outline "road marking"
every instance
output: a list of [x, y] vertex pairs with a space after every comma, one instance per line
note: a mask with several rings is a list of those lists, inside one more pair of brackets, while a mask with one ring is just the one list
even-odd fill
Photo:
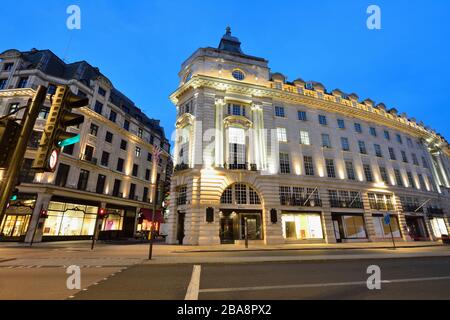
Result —
[[[223, 288], [201, 289], [200, 288], [199, 293], [214, 293], [223, 292], [246, 291], [255, 291], [270, 290], [285, 289], [308, 288], [328, 287], [337, 286], [350, 286], [367, 285], [367, 281], [357, 281], [353, 282], [348, 282], [326, 283], [310, 284], [288, 285], [265, 286], [251, 287], [229, 288]], [[450, 280], [450, 276], [446, 276], [444, 277], [438, 277], [418, 278], [402, 279], [382, 280], [381, 282], [385, 284], [399, 283], [418, 282], [435, 281], [446, 280]]]
[[189, 284], [188, 288], [186, 293], [185, 300], [198, 300], [199, 289], [200, 287], [200, 282], [201, 266], [199, 265], [194, 265], [190, 283]]

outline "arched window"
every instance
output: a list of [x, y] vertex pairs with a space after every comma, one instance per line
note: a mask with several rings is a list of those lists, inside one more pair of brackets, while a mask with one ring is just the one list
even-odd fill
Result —
[[250, 205], [257, 205], [261, 204], [260, 198], [255, 190], [251, 187], [245, 184], [238, 183], [230, 186], [226, 189], [224, 191], [221, 197], [220, 204], [229, 204]]

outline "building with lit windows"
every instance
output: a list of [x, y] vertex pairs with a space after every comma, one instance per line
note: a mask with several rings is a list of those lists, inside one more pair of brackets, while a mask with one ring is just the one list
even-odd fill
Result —
[[[356, 94], [347, 94], [337, 89], [330, 92], [319, 82], [306, 82], [300, 79], [289, 82], [283, 74], [271, 72], [267, 60], [243, 53], [240, 42], [228, 28], [217, 48], [199, 48], [181, 65], [179, 88], [170, 96], [177, 109], [174, 161], [175, 168], [171, 186], [170, 223], [169, 242], [198, 245], [242, 243], [247, 225], [248, 239], [256, 243], [274, 244], [283, 243], [323, 243], [385, 241], [390, 240], [392, 235], [399, 241], [436, 241], [449, 231], [450, 148], [444, 138], [422, 123], [368, 99], [361, 101]], [[391, 229], [385, 222], [389, 216], [391, 221]]]
[[[137, 229], [149, 228], [149, 213], [153, 206], [153, 190], [157, 178], [161, 187], [172, 174], [165, 169], [171, 170], [170, 145], [158, 120], [150, 119], [128, 98], [114, 87], [112, 83], [96, 68], [84, 61], [67, 64], [50, 51], [33, 49], [26, 52], [9, 50], [0, 54], [0, 116], [12, 113], [18, 108], [26, 105], [40, 84], [48, 87], [47, 99], [40, 113], [30, 140], [20, 175], [18, 188], [20, 192], [17, 201], [12, 201], [0, 223], [0, 241], [30, 241], [34, 234], [34, 241], [86, 239], [93, 235], [98, 208], [105, 208], [108, 215], [103, 222], [100, 237], [105, 238], [133, 238]], [[55, 173], [36, 173], [31, 168], [50, 109], [50, 95], [54, 93], [57, 85], [68, 85], [75, 94], [88, 97], [90, 101], [89, 107], [73, 110], [84, 115], [86, 121], [78, 127], [68, 128], [71, 132], [81, 134], [80, 143], [62, 149], [59, 163]], [[164, 150], [159, 163], [154, 166], [152, 156], [154, 145]], [[157, 203], [161, 203], [163, 188], [159, 188]], [[47, 212], [48, 219], [40, 218], [40, 212]], [[23, 115], [23, 110], [14, 115], [20, 119]]]

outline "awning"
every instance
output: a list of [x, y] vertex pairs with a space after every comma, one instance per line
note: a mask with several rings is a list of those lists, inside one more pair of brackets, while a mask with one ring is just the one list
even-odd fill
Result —
[[[143, 219], [147, 220], [148, 221], [152, 221], [153, 210], [151, 209], [146, 209], [142, 208], [141, 211]], [[161, 210], [156, 210], [155, 217], [155, 222], [164, 223], [164, 217]]]

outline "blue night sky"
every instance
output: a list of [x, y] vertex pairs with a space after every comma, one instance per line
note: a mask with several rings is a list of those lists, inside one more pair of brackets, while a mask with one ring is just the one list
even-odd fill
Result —
[[[449, 139], [450, 93], [450, 0], [415, 1], [407, 0], [383, 1], [344, 0], [292, 1], [255, 1], [239, 0], [217, 1], [210, 0], [180, 1], [114, 1], [108, 0], [72, 1], [53, 0], [39, 1], [24, 0], [3, 2], [2, 29], [0, 51], [12, 48], [27, 50], [32, 48], [49, 49], [69, 62], [85, 60], [97, 67], [112, 81], [115, 86], [129, 97], [151, 117], [160, 119], [168, 135], [174, 126], [175, 109], [167, 97], [176, 89], [178, 82], [177, 75], [181, 63], [199, 47], [211, 46], [216, 47], [228, 24], [232, 27], [233, 34], [240, 38], [245, 53], [268, 59], [273, 72], [282, 72], [291, 80], [298, 78], [322, 82], [329, 91], [338, 88], [348, 93], [355, 92], [361, 99], [370, 98], [377, 103], [382, 102], [424, 122]], [[82, 14], [82, 30], [71, 31], [66, 28], [66, 7], [71, 4], [80, 5]], [[366, 8], [372, 4], [380, 5], [382, 12], [382, 30], [369, 31], [366, 26]]]

